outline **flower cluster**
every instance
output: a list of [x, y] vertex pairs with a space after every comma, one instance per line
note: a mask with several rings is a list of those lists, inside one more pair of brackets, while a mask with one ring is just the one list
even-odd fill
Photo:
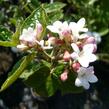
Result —
[[[82, 86], [86, 89], [89, 89], [90, 85], [89, 83], [93, 83], [97, 82], [98, 79], [97, 78], [94, 74], [94, 70], [93, 66], [89, 66], [91, 62], [94, 62], [97, 58], [95, 54], [94, 54], [97, 48], [97, 46], [95, 38], [92, 36], [88, 35], [88, 29], [84, 27], [85, 25], [85, 20], [86, 19], [82, 18], [76, 23], [77, 22], [72, 22], [68, 23], [67, 21], [62, 22], [60, 21], [55, 21], [52, 25], [48, 25], [46, 28], [48, 33], [47, 33], [46, 37], [41, 37], [41, 35], [43, 31], [43, 26], [39, 23], [37, 23], [35, 29], [34, 29], [30, 27], [27, 29], [23, 29], [23, 31], [19, 39], [20, 39], [20, 45], [17, 45], [17, 49], [18, 48], [21, 50], [27, 50], [33, 48], [35, 48], [37, 51], [42, 49], [43, 50], [45, 55], [49, 56], [49, 57], [52, 61], [55, 60], [54, 62], [63, 62], [66, 66], [63, 72], [62, 74], [61, 72], [60, 78], [62, 81], [66, 81], [68, 79], [68, 75], [71, 70], [73, 71], [71, 72], [76, 72], [77, 77], [75, 80], [75, 85], [78, 87]], [[48, 60], [44, 59], [47, 61], [50, 61]], [[49, 53], [48, 51], [49, 49]]]

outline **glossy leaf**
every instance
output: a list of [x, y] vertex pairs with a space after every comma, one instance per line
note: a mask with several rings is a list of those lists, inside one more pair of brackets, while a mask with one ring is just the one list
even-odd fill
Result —
[[55, 93], [57, 90], [59, 86], [58, 80], [59, 79], [55, 78], [52, 74], [48, 76], [46, 82], [47, 80], [46, 85], [47, 95], [50, 96], [52, 96], [54, 93], [55, 95]]
[[52, 23], [63, 18], [64, 15], [62, 11], [61, 10], [56, 12], [55, 12], [48, 15], [48, 16], [50, 19], [51, 23]]
[[46, 13], [50, 13], [58, 11], [61, 11], [59, 10], [66, 6], [66, 4], [61, 2], [54, 2], [56, 3], [48, 4], [44, 4], [43, 7], [45, 9]]
[[[43, 22], [43, 20], [45, 20], [43, 17], [46, 17], [43, 15], [45, 13], [44, 9], [41, 7], [38, 8], [31, 13], [32, 14], [26, 18], [21, 27], [21, 29], [30, 27], [30, 26], [34, 28], [37, 22], [37, 21], [40, 21]], [[45, 21], [44, 21], [45, 22]]]
[[[19, 28], [17, 28], [15, 33], [13, 34], [8, 30], [7, 29], [2, 27], [3, 28], [0, 28], [1, 29], [0, 33], [0, 37], [2, 40], [0, 40], [0, 46], [11, 47], [16, 46], [18, 44], [19, 40], [18, 40], [20, 33], [20, 26], [17, 27]], [[4, 38], [5, 39], [3, 39], [3, 38]]]
[[47, 67], [42, 65], [41, 66], [38, 70], [35, 70], [37, 71], [32, 74], [34, 75], [29, 76], [29, 78], [25, 81], [23, 82], [26, 84], [36, 90], [37, 93], [42, 96], [47, 96], [48, 94], [47, 95], [46, 84], [46, 80], [49, 75], [50, 71], [51, 70]]
[[69, 72], [68, 77], [68, 79], [67, 80], [63, 82], [64, 81], [60, 81], [60, 89], [62, 93], [62, 94], [73, 93], [79, 93], [83, 91], [83, 88], [81, 87], [76, 87], [74, 83], [75, 83], [75, 79], [76, 79], [75, 75], [73, 73], [75, 72]]
[[59, 64], [54, 68], [53, 75], [56, 77], [58, 77], [63, 73], [65, 66], [64, 64]]
[[0, 26], [0, 40], [3, 41], [9, 41], [10, 40], [12, 36], [12, 32], [10, 31], [6, 28], [2, 26]]
[[38, 63], [34, 61], [33, 60], [23, 72], [20, 76], [20, 78], [24, 79], [22, 80], [27, 80], [28, 78], [42, 67], [42, 65], [41, 67], [42, 63]]
[[11, 41], [0, 41], [0, 46], [11, 47], [18, 45], [14, 42], [12, 41]]
[[[25, 56], [22, 60], [22, 61], [20, 65], [17, 66], [19, 67], [14, 67], [14, 70], [13, 68], [12, 72], [15, 71], [11, 76], [8, 77], [6, 81], [5, 81], [1, 87], [0, 91], [2, 91], [9, 87], [12, 83], [16, 81], [17, 77], [18, 78], [28, 65], [28, 63], [30, 63], [34, 56], [34, 54], [29, 54], [31, 55]], [[15, 69], [16, 69], [17, 70], [15, 70]]]
[[[36, 92], [38, 94], [45, 97], [50, 96], [52, 96], [56, 91], [58, 87], [57, 79], [55, 78], [54, 77], [51, 73], [50, 75], [50, 71], [49, 64], [45, 64], [44, 60], [43, 62], [40, 63], [42, 64], [38, 63], [40, 64], [36, 64], [36, 71], [35, 69], [33, 74], [32, 72], [31, 75], [30, 74], [26, 79], [25, 81], [24, 79], [24, 83], [33, 88]], [[29, 74], [29, 72], [27, 73]]]
[[43, 7], [40, 7], [38, 8], [32, 12], [30, 16], [26, 18], [22, 25], [21, 26], [21, 31], [25, 28], [31, 27], [35, 28], [35, 27], [38, 22], [38, 21], [42, 24], [43, 30], [41, 36], [42, 38], [44, 36], [46, 29], [47, 16], [45, 10], [44, 11]]

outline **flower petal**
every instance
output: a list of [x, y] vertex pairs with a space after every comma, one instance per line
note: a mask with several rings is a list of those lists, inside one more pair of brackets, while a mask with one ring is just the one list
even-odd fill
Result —
[[87, 72], [90, 73], [90, 71], [93, 75], [94, 71], [94, 67], [92, 66], [91, 66], [87, 68]]
[[75, 86], [79, 87], [82, 86], [82, 83], [79, 78], [76, 78], [75, 82]]
[[78, 54], [75, 52], [74, 52], [70, 55], [72, 59], [77, 60], [78, 58]]
[[64, 21], [62, 25], [62, 26], [64, 29], [68, 29], [68, 25], [67, 21]]
[[78, 46], [74, 43], [71, 44], [71, 45], [74, 51], [74, 52], [79, 53], [80, 51]]
[[85, 24], [85, 18], [81, 18], [77, 23], [77, 24], [79, 28], [83, 28]]
[[47, 27], [51, 32], [58, 33], [59, 32], [57, 28], [51, 25], [48, 25]]
[[98, 78], [93, 74], [87, 76], [87, 80], [91, 83], [94, 83], [98, 81]]
[[87, 54], [87, 59], [89, 62], [93, 62], [97, 60], [97, 56], [94, 54]]
[[58, 28], [62, 27], [62, 22], [60, 21], [56, 21], [53, 23], [53, 27], [54, 26]]
[[74, 28], [77, 28], [77, 24], [74, 22], [70, 22], [69, 26], [69, 30], [70, 29], [73, 31], [77, 30]]
[[79, 31], [82, 32], [87, 32], [88, 30], [88, 28], [83, 28]]
[[89, 89], [90, 85], [88, 82], [84, 82], [83, 84], [82, 82], [82, 85], [85, 89]]
[[81, 66], [86, 67], [90, 66], [89, 65], [89, 62], [87, 58], [84, 56], [80, 57], [79, 56], [78, 60], [81, 65]]
[[78, 38], [81, 39], [87, 38], [89, 36], [86, 34], [81, 34], [81, 36], [80, 34]]
[[22, 44], [21, 45], [17, 45], [17, 48], [20, 50], [24, 50], [28, 48], [26, 45]]
[[94, 44], [87, 44], [83, 46], [83, 51], [86, 53], [92, 53], [94, 49]]
[[86, 89], [89, 89], [90, 85], [87, 80], [87, 78], [83, 77], [79, 77], [77, 80], [77, 82], [75, 81], [77, 84], [74, 85], [82, 86]]

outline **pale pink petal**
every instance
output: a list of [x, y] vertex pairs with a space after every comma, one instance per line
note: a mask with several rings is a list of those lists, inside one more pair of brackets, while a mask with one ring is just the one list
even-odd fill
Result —
[[89, 36], [86, 34], [81, 34], [81, 36], [80, 34], [78, 38], [81, 39], [87, 38]]
[[22, 44], [21, 45], [17, 45], [17, 48], [20, 50], [24, 50], [28, 48], [26, 45]]
[[80, 51], [78, 46], [74, 43], [71, 44], [71, 45], [74, 51], [74, 52], [79, 53]]
[[90, 71], [93, 75], [94, 71], [94, 67], [92, 66], [91, 66], [87, 68], [87, 72], [90, 73]]
[[90, 54], [88, 55], [87, 53], [87, 60], [89, 60], [89, 62], [93, 62], [97, 60], [97, 56], [94, 54]]
[[70, 55], [72, 59], [77, 60], [78, 58], [78, 54], [75, 52], [74, 52]]
[[94, 49], [94, 44], [87, 44], [83, 46], [83, 52], [88, 53], [92, 53]]
[[97, 77], [93, 74], [89, 74], [91, 75], [87, 75], [87, 79], [90, 83], [94, 83], [98, 81]]
[[60, 21], [55, 21], [53, 24], [54, 27], [58, 28], [62, 27], [62, 22]]
[[75, 83], [76, 86], [78, 87], [82, 86], [82, 83], [79, 78], [76, 78]]
[[85, 18], [81, 18], [77, 23], [77, 24], [79, 28], [83, 28], [85, 24]]
[[70, 22], [69, 26], [69, 30], [70, 29], [73, 31], [77, 30], [74, 28], [77, 28], [77, 24], [74, 22]]
[[68, 29], [68, 25], [67, 21], [64, 21], [62, 25], [62, 26], [64, 29]]
[[57, 28], [53, 26], [50, 25], [46, 27], [52, 32], [57, 33], [59, 32]]
[[79, 31], [82, 32], [88, 32], [88, 28], [83, 28]]
[[81, 66], [86, 67], [90, 66], [89, 65], [89, 62], [87, 58], [83, 56], [84, 57], [79, 57], [78, 60], [81, 65]]
[[82, 82], [82, 85], [85, 89], [89, 89], [90, 85], [88, 82], [84, 82], [83, 84]]

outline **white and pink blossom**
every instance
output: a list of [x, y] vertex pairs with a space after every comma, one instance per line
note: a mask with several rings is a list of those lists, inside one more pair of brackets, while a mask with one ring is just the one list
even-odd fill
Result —
[[62, 22], [60, 21], [56, 21], [52, 24], [54, 25], [48, 25], [47, 27], [50, 31], [54, 33], [58, 33], [60, 38], [61, 39], [65, 38], [62, 36], [69, 36], [70, 32], [69, 26], [67, 21]]
[[80, 51], [78, 46], [74, 43], [71, 44], [71, 45], [74, 51], [71, 55], [71, 56], [74, 60], [79, 62], [81, 65], [81, 66], [86, 67], [88, 67], [90, 62], [94, 62], [97, 58], [95, 54], [93, 53], [94, 47], [94, 45], [92, 44], [88, 44], [84, 45], [82, 50]]
[[67, 80], [68, 78], [68, 70], [66, 68], [64, 71], [60, 76], [60, 78], [63, 82]]
[[77, 41], [78, 39], [82, 39], [88, 36], [84, 35], [80, 35], [80, 32], [87, 32], [89, 30], [86, 28], [84, 28], [85, 24], [85, 18], [81, 18], [77, 23], [73, 22], [70, 22], [69, 27], [69, 28], [72, 32], [73, 38], [74, 36], [74, 41]]
[[87, 68], [81, 67], [80, 67], [78, 71], [77, 70], [78, 75], [75, 81], [75, 85], [78, 87], [82, 86], [86, 89], [89, 89], [90, 85], [89, 83], [94, 83], [98, 81], [97, 77], [94, 75], [94, 70], [93, 66]]

